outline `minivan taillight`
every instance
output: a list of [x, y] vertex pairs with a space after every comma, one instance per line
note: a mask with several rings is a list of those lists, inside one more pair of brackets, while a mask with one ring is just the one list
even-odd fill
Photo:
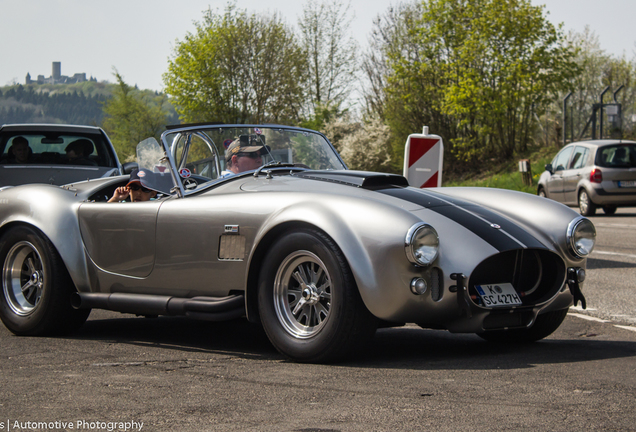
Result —
[[593, 168], [590, 174], [590, 182], [595, 183], [601, 183], [603, 179], [601, 170], [597, 168]]

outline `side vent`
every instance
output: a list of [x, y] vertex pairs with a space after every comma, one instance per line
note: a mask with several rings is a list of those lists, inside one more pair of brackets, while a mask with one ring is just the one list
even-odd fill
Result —
[[240, 235], [230, 234], [224, 234], [220, 236], [219, 247], [219, 252], [218, 256], [219, 260], [230, 261], [240, 261], [244, 260], [245, 254], [245, 237]]
[[440, 301], [442, 299], [443, 291], [443, 279], [442, 272], [437, 268], [433, 268], [430, 275], [431, 283], [431, 294], [432, 300], [436, 301]]

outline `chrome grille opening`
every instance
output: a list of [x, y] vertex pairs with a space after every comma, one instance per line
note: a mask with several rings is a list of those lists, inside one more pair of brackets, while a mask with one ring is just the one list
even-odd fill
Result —
[[473, 302], [478, 305], [483, 306], [475, 286], [500, 283], [510, 283], [519, 295], [523, 306], [528, 306], [542, 303], [553, 297], [564, 284], [566, 271], [565, 264], [561, 258], [556, 254], [547, 250], [521, 249], [503, 252], [488, 258], [478, 265], [471, 275], [469, 282], [469, 293]]

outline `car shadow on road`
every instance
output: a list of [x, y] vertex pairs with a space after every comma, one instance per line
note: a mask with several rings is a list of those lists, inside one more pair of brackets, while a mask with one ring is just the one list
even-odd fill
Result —
[[352, 366], [437, 370], [486, 370], [531, 368], [541, 364], [576, 363], [616, 358], [636, 357], [636, 341], [601, 340], [581, 335], [574, 338], [563, 338], [554, 337], [530, 344], [489, 343], [475, 335], [465, 334], [453, 334], [437, 331], [424, 331], [416, 335], [410, 335], [409, 332], [417, 332], [417, 329], [394, 330], [379, 331], [373, 342], [366, 349], [364, 360], [353, 361]]
[[610, 260], [604, 259], [588, 258], [587, 263], [587, 267], [586, 265], [587, 270], [596, 269], [601, 269], [624, 268], [632, 268], [636, 267], [636, 263], [632, 263], [621, 261]]
[[[625, 330], [612, 336], [597, 334], [599, 324], [582, 322], [574, 318], [568, 318], [554, 335], [544, 340], [530, 344], [506, 344], [490, 343], [472, 334], [452, 334], [446, 331], [426, 330], [411, 326], [383, 329], [378, 330], [374, 338], [352, 359], [337, 364], [344, 367], [375, 367], [407, 369], [446, 370], [482, 370], [531, 368], [538, 364], [575, 363], [616, 358], [636, 357], [636, 336]], [[287, 361], [269, 342], [265, 333], [260, 326], [248, 323], [245, 319], [226, 322], [213, 322], [195, 321], [182, 318], [161, 317], [156, 319], [132, 318], [121, 318], [91, 319], [77, 332], [72, 335], [70, 339], [100, 340], [146, 347], [150, 346], [161, 349], [227, 355], [245, 359]], [[609, 324], [602, 329], [612, 332], [620, 332]]]
[[[279, 354], [269, 342], [265, 333], [260, 326], [251, 324], [245, 319], [220, 322], [199, 321], [180, 317], [169, 317], [147, 318], [104, 311], [93, 311], [90, 319], [77, 331], [66, 337], [70, 339], [99, 340], [141, 346], [150, 346], [186, 352], [194, 352], [225, 353], [241, 357], [259, 359], [280, 358]], [[98, 319], [93, 315], [99, 315]]]

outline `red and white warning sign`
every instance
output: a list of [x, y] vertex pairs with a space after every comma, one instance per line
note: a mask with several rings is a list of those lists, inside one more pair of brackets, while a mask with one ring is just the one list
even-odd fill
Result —
[[405, 147], [404, 168], [404, 176], [408, 181], [411, 186], [419, 188], [436, 187], [440, 187], [442, 179], [443, 155], [443, 142], [440, 136], [428, 134], [428, 127], [424, 126], [422, 134], [412, 134], [408, 136]]

